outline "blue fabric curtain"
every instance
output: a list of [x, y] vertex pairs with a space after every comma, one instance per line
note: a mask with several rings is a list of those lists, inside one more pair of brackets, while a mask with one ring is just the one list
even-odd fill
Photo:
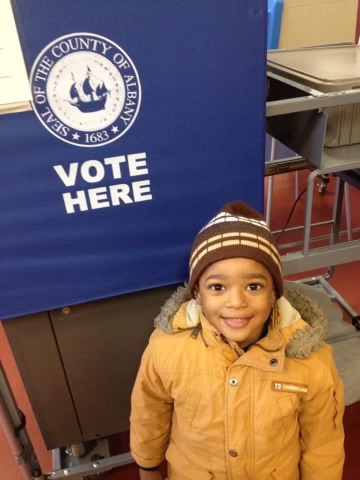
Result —
[[187, 280], [188, 255], [192, 239], [199, 229], [227, 201], [240, 198], [261, 210], [263, 203], [267, 5], [266, 1], [168, 0], [109, 0], [103, 2], [88, 0], [52, 2], [15, 0], [14, 11], [33, 93], [33, 111], [0, 116], [1, 167], [0, 186], [1, 213], [0, 218], [0, 319], [7, 318]]

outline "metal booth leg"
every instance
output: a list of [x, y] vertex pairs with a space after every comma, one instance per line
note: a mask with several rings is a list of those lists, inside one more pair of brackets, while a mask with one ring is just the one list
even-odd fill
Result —
[[348, 241], [352, 241], [352, 232], [351, 213], [351, 205], [350, 200], [349, 185], [346, 181], [345, 186], [345, 199], [346, 213], [346, 217], [347, 231]]
[[[357, 313], [335, 289], [327, 281], [331, 278], [335, 271], [335, 266], [329, 266], [326, 275], [303, 280], [303, 283], [311, 285], [320, 285], [330, 298], [338, 303], [352, 319], [352, 323], [357, 331], [360, 331], [360, 317]], [[338, 242], [343, 201], [345, 190], [345, 182], [338, 176], [336, 186], [333, 213], [331, 234], [330, 237], [330, 243], [334, 244]], [[312, 207], [314, 183], [315, 179], [320, 173], [315, 169], [310, 175], [308, 181], [306, 205], [305, 217], [303, 255], [308, 255], [310, 247], [311, 221], [312, 215]], [[354, 334], [356, 337], [358, 334]]]
[[[81, 479], [86, 480], [96, 478], [101, 478], [101, 474], [114, 468], [134, 463], [134, 460], [129, 452], [107, 457], [101, 454], [97, 455], [92, 451], [83, 458], [79, 459], [69, 457], [68, 459], [54, 458], [54, 465], [55, 469], [47, 475], [47, 480], [58, 480], [67, 478], [77, 480]], [[98, 451], [102, 451], [106, 450], [106, 445], [107, 441], [105, 438], [100, 440], [98, 448]], [[54, 456], [61, 457], [63, 452], [55, 451]]]
[[[272, 205], [273, 190], [274, 182], [274, 177], [272, 174], [269, 178], [268, 183], [267, 201], [266, 210], [266, 214], [265, 219], [268, 226], [270, 226], [271, 215]], [[270, 161], [274, 161], [276, 157], [277, 143], [276, 139], [272, 137], [271, 142]]]
[[23, 476], [24, 480], [44, 479], [32, 445], [26, 431], [24, 417], [18, 409], [14, 398], [4, 372], [1, 362], [0, 363], [0, 425], [8, 442], [15, 459]]

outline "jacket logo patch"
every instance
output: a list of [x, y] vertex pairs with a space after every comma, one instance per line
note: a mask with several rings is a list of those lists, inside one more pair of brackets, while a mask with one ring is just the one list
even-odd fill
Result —
[[293, 384], [278, 382], [272, 382], [272, 390], [277, 391], [288, 392], [303, 393], [307, 393], [308, 391], [308, 387], [304, 385]]

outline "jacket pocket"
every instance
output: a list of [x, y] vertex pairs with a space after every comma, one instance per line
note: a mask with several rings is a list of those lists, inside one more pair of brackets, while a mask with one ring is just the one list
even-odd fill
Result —
[[[199, 458], [199, 464], [195, 463], [197, 457], [193, 456], [191, 460], [186, 456], [179, 445], [171, 438], [166, 454], [166, 458], [168, 467], [168, 480], [212, 480], [215, 475], [211, 472], [210, 459], [206, 457]], [[208, 464], [210, 468], [206, 468]]]
[[197, 470], [193, 472], [195, 476], [191, 477], [194, 480], [212, 480], [214, 477], [211, 471], [199, 471]]
[[195, 468], [194, 469], [190, 468], [186, 468], [186, 471], [179, 475], [174, 472], [175, 473], [168, 472], [168, 480], [212, 480], [214, 477], [211, 471], [202, 471]]
[[271, 474], [270, 480], [299, 480], [300, 477], [299, 476], [298, 472], [288, 473], [290, 474], [284, 474], [284, 472], [280, 472], [279, 470], [275, 469]]
[[284, 427], [287, 428], [290, 426], [294, 426], [294, 423], [297, 417], [297, 409], [292, 402], [291, 397], [284, 394], [279, 394], [279, 396], [276, 400], [278, 405]]

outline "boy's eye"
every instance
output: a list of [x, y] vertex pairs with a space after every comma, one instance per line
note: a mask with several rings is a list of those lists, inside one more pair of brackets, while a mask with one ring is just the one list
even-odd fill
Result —
[[250, 283], [247, 287], [248, 290], [252, 291], [256, 291], [262, 288], [262, 287], [263, 286], [258, 283]]
[[220, 291], [224, 290], [224, 286], [221, 284], [212, 284], [208, 287], [212, 290], [215, 291]]

